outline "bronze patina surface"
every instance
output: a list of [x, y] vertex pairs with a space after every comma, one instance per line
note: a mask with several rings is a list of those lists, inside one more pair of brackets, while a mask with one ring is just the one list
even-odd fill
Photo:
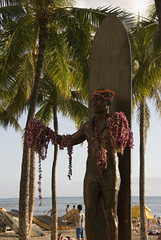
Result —
[[[122, 111], [125, 113], [130, 125], [131, 123], [131, 58], [129, 41], [127, 33], [125, 28], [121, 21], [114, 15], [110, 14], [104, 19], [99, 28], [94, 39], [92, 47], [90, 56], [89, 71], [89, 115], [91, 120], [94, 114], [92, 104], [92, 99], [91, 95], [94, 89], [99, 88], [104, 88], [109, 89], [115, 92], [115, 95], [113, 103], [111, 107], [111, 112], [117, 112]], [[131, 156], [130, 149], [126, 147], [125, 151], [124, 156], [119, 156], [119, 167], [121, 178], [121, 184], [119, 194], [118, 207], [119, 229], [119, 240], [131, 240]], [[97, 217], [97, 221], [98, 235], [97, 239], [109, 239], [103, 233], [102, 229], [106, 226], [105, 220], [103, 216], [103, 210], [100, 203]]]

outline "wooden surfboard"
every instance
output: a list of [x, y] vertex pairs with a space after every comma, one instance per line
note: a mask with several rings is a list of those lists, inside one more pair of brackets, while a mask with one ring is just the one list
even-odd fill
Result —
[[[129, 41], [126, 30], [124, 26], [120, 20], [113, 14], [109, 14], [102, 22], [95, 36], [91, 50], [89, 66], [89, 116], [91, 120], [93, 117], [93, 110], [92, 93], [94, 89], [102, 88], [109, 89], [115, 92], [114, 100], [110, 108], [111, 112], [124, 112], [130, 124], [131, 122], [131, 58]], [[119, 240], [131, 240], [131, 172], [131, 159], [130, 150], [127, 146], [124, 156], [119, 156], [119, 165], [121, 177], [121, 183], [119, 195], [118, 207], [119, 229]], [[100, 236], [100, 230], [98, 229], [98, 239], [107, 240], [107, 236]], [[103, 212], [100, 206], [99, 212]], [[100, 220], [97, 221], [99, 226]]]

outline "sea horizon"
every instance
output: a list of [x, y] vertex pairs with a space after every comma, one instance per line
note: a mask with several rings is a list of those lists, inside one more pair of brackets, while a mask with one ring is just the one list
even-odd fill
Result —
[[[66, 197], [57, 197], [57, 206], [58, 216], [62, 216], [65, 214], [65, 210], [68, 203], [70, 206], [70, 211], [73, 207], [73, 205], [77, 206], [78, 204], [82, 204], [83, 208], [83, 210], [85, 210], [84, 199], [83, 201], [83, 196], [70, 196]], [[51, 210], [52, 206], [52, 198], [50, 197], [43, 197], [42, 200], [42, 204], [43, 205], [39, 206], [40, 202], [38, 197], [35, 197], [34, 208], [34, 215], [46, 215]], [[154, 216], [161, 216], [161, 196], [145, 196], [145, 203], [151, 211], [149, 212]], [[19, 208], [19, 198], [0, 198], [0, 208], [4, 208], [8, 211], [12, 210], [13, 209], [18, 210]], [[131, 205], [132, 207], [139, 204], [139, 196], [132, 196], [131, 201]]]
[[[78, 197], [78, 198], [82, 197], [83, 199], [83, 196], [57, 196], [57, 198], [74, 198]], [[19, 199], [19, 197], [0, 197], [0, 199]], [[146, 195], [145, 198], [150, 197], [157, 197], [155, 198], [160, 197], [161, 199], [161, 195]], [[53, 198], [50, 196], [42, 196], [42, 199], [47, 198]], [[139, 198], [139, 195], [132, 195], [131, 198], [135, 197]], [[39, 197], [35, 196], [35, 199], [39, 199]]]
[[[72, 198], [79, 197], [83, 197], [83, 195], [81, 196], [57, 196], [57, 198], [62, 198], [60, 197], [65, 198], [70, 198], [74, 197]], [[3, 198], [7, 199], [11, 199], [9, 198], [13, 199], [20, 198], [18, 197], [0, 197], [0, 199], [5, 199]], [[161, 197], [161, 195], [147, 195], [144, 197]], [[51, 198], [51, 196], [44, 196], [41, 198]], [[139, 197], [139, 195], [133, 195], [130, 197]], [[39, 198], [37, 196], [34, 198]]]

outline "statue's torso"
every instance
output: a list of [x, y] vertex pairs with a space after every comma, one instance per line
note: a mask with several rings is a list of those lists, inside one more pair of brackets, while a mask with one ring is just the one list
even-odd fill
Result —
[[[92, 125], [93, 125], [92, 121], [88, 122], [82, 126], [82, 130], [85, 135], [88, 142], [88, 149], [87, 170], [86, 174], [91, 174], [93, 178], [98, 178], [98, 181], [102, 181], [103, 179], [107, 179], [107, 184], [108, 186], [113, 188], [113, 187], [117, 188], [117, 185], [119, 188], [120, 180], [120, 176], [118, 166], [118, 158], [117, 154], [112, 148], [110, 142], [108, 130], [107, 128], [100, 128], [100, 132], [98, 133], [101, 133], [98, 137], [94, 130]], [[107, 168], [103, 171], [102, 178], [101, 180], [98, 172], [97, 165], [98, 145], [98, 140], [101, 147], [102, 147], [106, 150], [107, 154]]]

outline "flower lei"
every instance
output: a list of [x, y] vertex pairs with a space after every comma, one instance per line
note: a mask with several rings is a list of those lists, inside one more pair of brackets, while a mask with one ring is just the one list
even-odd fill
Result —
[[72, 154], [73, 150], [72, 141], [71, 135], [62, 135], [62, 141], [60, 147], [61, 151], [62, 149], [63, 151], [64, 147], [68, 147], [67, 148], [69, 159], [69, 165], [68, 169], [69, 167], [68, 175], [67, 175], [69, 179], [70, 180], [71, 180], [72, 172]]
[[[128, 142], [130, 148], [133, 148], [133, 134], [129, 127], [128, 121], [124, 113], [122, 112], [115, 112], [112, 116], [108, 118], [108, 120], [106, 128], [103, 129], [100, 134], [98, 134], [97, 129], [98, 126], [95, 126], [95, 129], [97, 141], [97, 148], [98, 152], [97, 159], [97, 169], [101, 179], [102, 177], [103, 172], [107, 167], [107, 163], [108, 159], [107, 156], [107, 152], [104, 146], [105, 146], [105, 141], [107, 137], [107, 132], [109, 129], [109, 133], [111, 145], [116, 152], [123, 154]], [[102, 145], [101, 147], [101, 141], [99, 137], [103, 130], [107, 131], [106, 132], [105, 136], [102, 142], [103, 147]]]
[[112, 116], [108, 118], [108, 125], [110, 138], [111, 144], [115, 151], [122, 154], [123, 156], [124, 150], [126, 147], [128, 142], [130, 148], [132, 149], [134, 145], [133, 144], [133, 134], [129, 127], [129, 124], [127, 119], [124, 113], [122, 112], [115, 112]]
[[[97, 145], [97, 169], [99, 173], [100, 177], [101, 179], [102, 177], [103, 172], [107, 167], [107, 152], [104, 146], [105, 146], [105, 140], [107, 136], [107, 125], [102, 129], [100, 133], [98, 133], [98, 125], [96, 124], [94, 128], [95, 117], [93, 120], [92, 126], [92, 130], [93, 128], [95, 135], [96, 133]], [[103, 140], [101, 142], [100, 136], [103, 132], [105, 129], [106, 133], [106, 134]]]
[[[41, 160], [43, 160], [47, 157], [47, 153], [49, 142], [51, 141], [52, 144], [56, 145], [57, 143], [56, 135], [54, 131], [48, 127], [39, 120], [35, 119], [31, 119], [28, 123], [26, 132], [26, 136], [28, 148], [32, 148], [34, 151], [38, 153], [39, 157], [39, 173], [38, 188], [40, 203], [41, 206], [42, 196], [41, 191], [41, 187], [42, 171], [41, 164]], [[67, 149], [69, 157], [69, 167], [68, 178], [71, 179], [72, 173], [72, 152], [71, 139], [71, 135], [63, 135], [62, 137], [62, 141], [60, 147], [60, 149], [64, 149], [64, 147], [67, 147]]]

